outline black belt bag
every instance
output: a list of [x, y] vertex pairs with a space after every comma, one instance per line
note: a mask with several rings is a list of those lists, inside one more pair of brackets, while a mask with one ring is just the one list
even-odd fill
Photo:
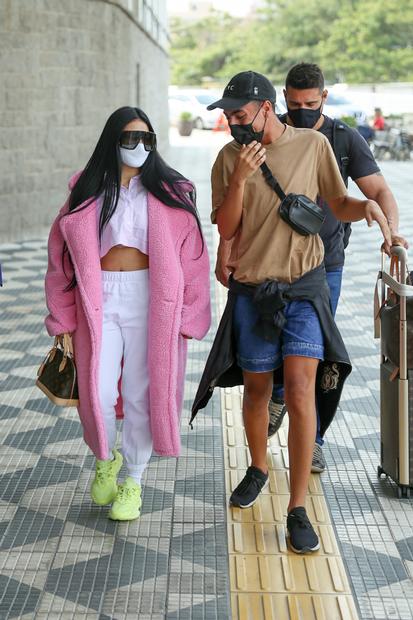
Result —
[[262, 172], [267, 183], [276, 193], [281, 200], [280, 209], [280, 217], [298, 233], [305, 236], [319, 233], [326, 216], [323, 211], [318, 205], [305, 195], [292, 193], [286, 195], [265, 162], [261, 167]]

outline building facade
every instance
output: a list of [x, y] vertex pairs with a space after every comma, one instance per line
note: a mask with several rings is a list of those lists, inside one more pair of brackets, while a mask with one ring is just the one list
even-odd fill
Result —
[[0, 0], [0, 243], [43, 235], [67, 196], [67, 181], [71, 174], [86, 164], [110, 112], [123, 105], [140, 106], [147, 112], [157, 132], [161, 151], [167, 147], [168, 113], [168, 41], [166, 0], [38, 0]]

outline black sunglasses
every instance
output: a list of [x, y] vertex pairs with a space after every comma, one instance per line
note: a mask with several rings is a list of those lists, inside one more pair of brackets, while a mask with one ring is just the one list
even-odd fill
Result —
[[119, 143], [121, 147], [129, 150], [133, 150], [141, 142], [142, 142], [146, 151], [152, 151], [156, 150], [157, 143], [156, 136], [155, 132], [137, 131], [125, 131], [121, 133]]

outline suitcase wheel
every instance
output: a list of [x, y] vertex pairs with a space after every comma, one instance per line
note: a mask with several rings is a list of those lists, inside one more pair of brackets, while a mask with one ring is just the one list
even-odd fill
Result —
[[410, 487], [406, 486], [398, 486], [397, 489], [397, 494], [399, 499], [404, 498], [409, 499], [410, 497]]

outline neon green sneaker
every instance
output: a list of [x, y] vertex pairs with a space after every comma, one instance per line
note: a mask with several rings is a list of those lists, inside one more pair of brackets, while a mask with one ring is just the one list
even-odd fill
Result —
[[141, 501], [141, 486], [134, 481], [131, 477], [127, 477], [125, 481], [122, 485], [119, 485], [118, 493], [110, 511], [108, 517], [113, 520], [125, 521], [137, 519], [140, 515]]
[[91, 496], [94, 503], [101, 506], [109, 504], [115, 499], [118, 491], [117, 476], [122, 466], [123, 460], [123, 456], [115, 449], [112, 451], [114, 458], [113, 460], [96, 460], [96, 470], [95, 477], [91, 486]]

